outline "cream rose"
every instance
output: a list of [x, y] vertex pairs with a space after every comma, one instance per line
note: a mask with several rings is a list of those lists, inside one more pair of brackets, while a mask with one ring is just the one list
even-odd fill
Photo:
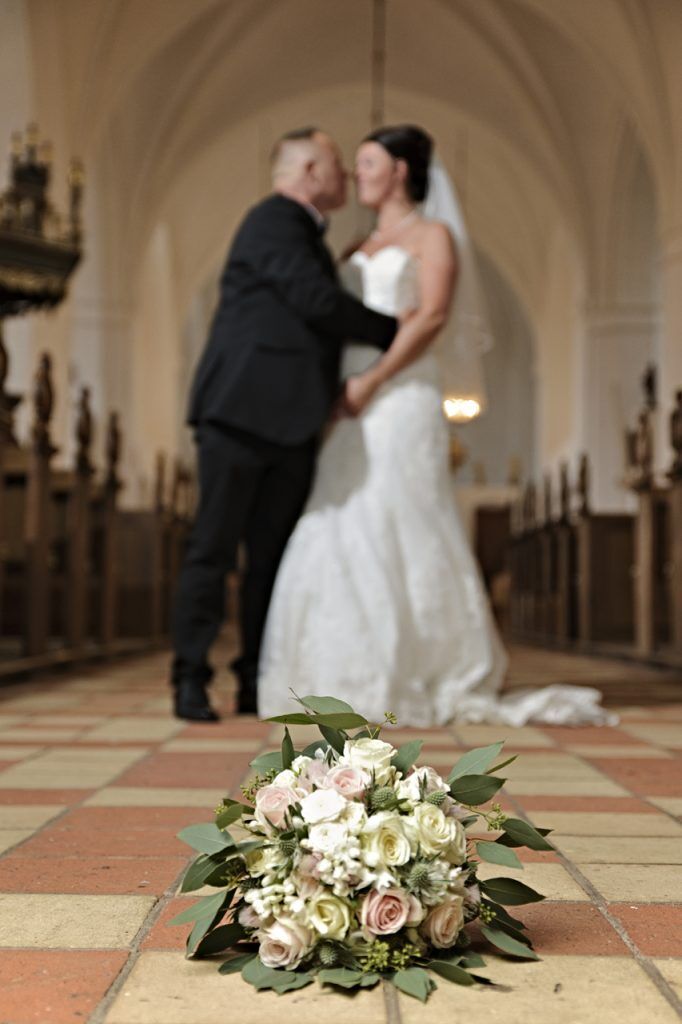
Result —
[[350, 926], [350, 909], [348, 903], [324, 891], [319, 895], [309, 900], [307, 909], [309, 923], [319, 934], [327, 938], [340, 940], [345, 937]]
[[269, 847], [249, 851], [245, 856], [245, 860], [247, 864], [250, 876], [259, 877], [280, 867], [284, 862], [282, 854], [277, 848]]
[[324, 780], [324, 786], [336, 790], [349, 800], [354, 800], [362, 797], [370, 781], [370, 777], [367, 772], [348, 766], [339, 765], [329, 771]]
[[[422, 852], [428, 855], [438, 855], [442, 853], [450, 859], [448, 852], [449, 848], [458, 841], [458, 831], [464, 831], [457, 820], [446, 817], [440, 808], [431, 804], [423, 803], [417, 805], [411, 814], [404, 819], [406, 829], [414, 842], [418, 843]], [[459, 845], [453, 852], [456, 857], [459, 852]], [[464, 839], [464, 854], [466, 851], [466, 843]]]
[[306, 796], [301, 801], [301, 813], [305, 822], [309, 824], [315, 824], [325, 821], [330, 821], [338, 817], [346, 807], [347, 801], [336, 789], [319, 789]]
[[269, 785], [257, 790], [255, 802], [255, 816], [261, 825], [267, 829], [270, 825], [276, 828], [282, 828], [285, 822], [286, 813], [289, 807], [298, 802], [300, 798], [291, 787]]
[[393, 812], [383, 811], [372, 815], [368, 818], [361, 834], [361, 840], [364, 860], [370, 867], [383, 866], [393, 866], [405, 864], [410, 858], [412, 852], [410, 841], [403, 827], [401, 816]]
[[464, 924], [464, 901], [462, 897], [453, 895], [449, 897], [443, 902], [431, 909], [421, 925], [421, 932], [424, 936], [434, 947], [443, 949], [451, 947], [455, 943], [456, 939]]
[[370, 774], [374, 773], [375, 780], [378, 785], [384, 785], [390, 778], [393, 771], [390, 761], [396, 751], [391, 744], [378, 739], [366, 738], [345, 741], [343, 754], [341, 760], [343, 764], [365, 771]]
[[260, 943], [259, 954], [261, 960], [264, 965], [273, 968], [296, 968], [303, 957], [310, 950], [312, 943], [312, 935], [310, 930], [289, 918], [280, 918], [258, 933], [256, 937]]
[[384, 890], [371, 890], [364, 899], [361, 906], [360, 920], [365, 932], [373, 936], [396, 933], [404, 926], [414, 909], [410, 895], [402, 889], [394, 888], [389, 888]]

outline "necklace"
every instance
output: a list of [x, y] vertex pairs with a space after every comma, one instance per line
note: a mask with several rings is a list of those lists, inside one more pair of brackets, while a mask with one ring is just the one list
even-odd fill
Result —
[[375, 239], [382, 239], [397, 232], [406, 224], [415, 218], [418, 214], [417, 208], [413, 208], [412, 210], [392, 226], [384, 230], [376, 229], [371, 232], [371, 237]]

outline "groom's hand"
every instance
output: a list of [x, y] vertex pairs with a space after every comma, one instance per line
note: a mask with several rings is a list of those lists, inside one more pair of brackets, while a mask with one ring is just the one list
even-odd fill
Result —
[[344, 407], [348, 416], [355, 417], [360, 415], [368, 405], [374, 396], [378, 385], [367, 373], [357, 376], [351, 377], [346, 381], [343, 396]]

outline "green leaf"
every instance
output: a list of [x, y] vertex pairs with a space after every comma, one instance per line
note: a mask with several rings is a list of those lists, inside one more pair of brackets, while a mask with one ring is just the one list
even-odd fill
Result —
[[305, 986], [313, 982], [313, 974], [269, 968], [262, 964], [259, 958], [255, 957], [247, 962], [242, 970], [242, 978], [254, 986], [258, 991], [266, 989], [275, 989], [279, 994]]
[[465, 968], [469, 968], [484, 967], [486, 964], [485, 960], [479, 954], [473, 953], [469, 953], [461, 958], [460, 965]]
[[244, 967], [258, 956], [257, 952], [254, 952], [245, 954], [234, 956], [224, 962], [218, 969], [220, 974], [226, 975], [241, 972]]
[[523, 869], [523, 865], [513, 850], [495, 842], [483, 841], [479, 841], [475, 844], [477, 852], [481, 859], [488, 862], [507, 866], [519, 869]]
[[256, 840], [249, 840], [237, 844], [229, 850], [226, 859], [231, 859], [237, 856], [243, 856], [247, 853], [266, 845], [266, 840], [262, 839]]
[[474, 978], [462, 967], [450, 962], [441, 960], [435, 960], [428, 963], [428, 968], [435, 973], [444, 978], [452, 982], [465, 986], [470, 986], [474, 984]]
[[495, 926], [503, 926], [521, 935], [527, 927], [524, 922], [514, 917], [501, 905], [484, 899], [483, 903], [495, 912]]
[[230, 805], [222, 808], [217, 812], [215, 823], [220, 830], [226, 829], [230, 825], [241, 818], [244, 813], [252, 813], [252, 808], [240, 803], [235, 802]]
[[364, 717], [352, 712], [335, 712], [329, 713], [308, 715], [304, 713], [294, 713], [268, 718], [267, 721], [285, 724], [324, 725], [338, 729], [343, 729], [366, 725], [367, 721]]
[[464, 829], [478, 822], [478, 814], [474, 814], [461, 819], [460, 818], [460, 823]]
[[223, 866], [225, 862], [223, 857], [213, 857], [205, 854], [201, 854], [195, 859], [187, 870], [183, 879], [180, 890], [182, 893], [191, 892], [201, 888], [205, 884], [207, 880], [218, 868]]
[[423, 740], [413, 740], [401, 746], [392, 758], [391, 763], [396, 769], [405, 775], [415, 762], [419, 756], [423, 744]]
[[194, 950], [194, 956], [207, 956], [223, 952], [233, 946], [246, 935], [245, 929], [237, 922], [230, 922], [214, 929], [200, 941]]
[[472, 749], [463, 755], [455, 765], [449, 775], [448, 782], [466, 775], [483, 773], [500, 753], [505, 741], [502, 741], [485, 747]]
[[223, 891], [204, 898], [176, 916], [169, 923], [175, 925], [183, 924], [205, 918], [213, 918], [223, 907], [227, 898], [230, 894]]
[[289, 769], [296, 755], [296, 754], [288, 728], [285, 728], [281, 748], [282, 767], [285, 769]]
[[518, 757], [518, 755], [513, 755], [505, 760], [490, 768], [486, 772], [486, 774], [494, 774], [505, 767], [514, 762]]
[[282, 760], [281, 751], [271, 751], [259, 755], [250, 762], [250, 766], [256, 771], [263, 774], [273, 769], [278, 772], [282, 770]]
[[419, 967], [409, 967], [409, 968], [398, 970], [392, 977], [393, 984], [399, 989], [407, 994], [417, 998], [422, 1002], [426, 1002], [431, 991], [437, 987], [435, 983], [424, 969]]
[[302, 972], [287, 972], [294, 973], [294, 977], [282, 981], [272, 986], [275, 992], [280, 995], [286, 992], [299, 989], [311, 984], [314, 980], [314, 974]]
[[506, 780], [486, 775], [463, 775], [453, 781], [449, 781], [451, 794], [458, 802], [469, 805], [478, 806], [488, 801], [502, 786]]
[[283, 715], [275, 716], [265, 719], [267, 721], [284, 724], [290, 724], [315, 725], [315, 716], [311, 714], [307, 714], [303, 712], [292, 712]]
[[344, 967], [321, 969], [317, 975], [321, 983], [328, 984], [344, 988], [362, 987], [363, 979], [367, 976], [365, 972]]
[[340, 731], [324, 725], [318, 725], [319, 728], [325, 740], [333, 749], [339, 753], [343, 753], [345, 741], [347, 737]]
[[[550, 851], [555, 848], [543, 837], [551, 830], [537, 830], [527, 822], [517, 818], [509, 818], [502, 825], [503, 832], [512, 840], [514, 845], [525, 846], [533, 850]], [[500, 839], [503, 845], [511, 845]]]
[[303, 755], [309, 757], [314, 758], [317, 750], [320, 749], [326, 752], [329, 748], [330, 745], [328, 741], [324, 739], [320, 740], [318, 739], [304, 748], [302, 752]]
[[351, 705], [343, 701], [333, 697], [323, 696], [309, 696], [300, 698], [300, 702], [317, 714], [344, 713], [349, 713], [354, 714], [354, 710]]
[[523, 883], [515, 879], [503, 877], [497, 877], [480, 882], [480, 887], [492, 900], [503, 905], [518, 905], [535, 902], [542, 901], [545, 897]]
[[535, 952], [523, 943], [512, 937], [503, 930], [487, 925], [481, 925], [481, 931], [485, 938], [495, 946], [506, 953], [513, 956], [534, 960], [540, 959]]
[[221, 831], [214, 823], [208, 823], [186, 827], [178, 833], [177, 837], [194, 849], [206, 854], [214, 854], [222, 852], [236, 844], [230, 835]]

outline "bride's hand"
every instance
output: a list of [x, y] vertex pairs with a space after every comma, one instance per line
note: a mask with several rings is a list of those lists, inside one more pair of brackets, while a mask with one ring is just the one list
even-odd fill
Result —
[[378, 383], [368, 373], [348, 378], [345, 385], [343, 398], [345, 410], [349, 416], [359, 416], [371, 401], [378, 387]]

